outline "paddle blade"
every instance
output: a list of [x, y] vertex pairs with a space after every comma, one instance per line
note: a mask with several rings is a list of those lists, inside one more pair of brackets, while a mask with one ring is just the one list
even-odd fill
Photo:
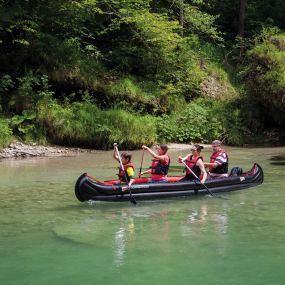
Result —
[[137, 203], [137, 202], [133, 196], [130, 197], [130, 202], [134, 204], [135, 206]]

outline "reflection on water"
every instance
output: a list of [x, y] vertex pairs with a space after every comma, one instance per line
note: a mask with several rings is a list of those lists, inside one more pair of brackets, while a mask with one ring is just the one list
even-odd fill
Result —
[[281, 155], [275, 155], [273, 156], [272, 156], [270, 160], [277, 161], [285, 161], [285, 156]]
[[273, 165], [277, 165], [284, 166], [285, 165], [285, 161], [282, 161], [278, 162], [272, 162], [269, 164]]
[[114, 263], [118, 266], [123, 266], [124, 264], [124, 258], [126, 243], [126, 232], [125, 228], [119, 228], [117, 232], [116, 230], [115, 237], [115, 249], [114, 254], [115, 252]]
[[115, 231], [114, 246], [114, 264], [119, 267], [124, 265], [125, 254], [127, 245], [130, 243], [134, 242], [135, 236], [135, 225], [132, 217], [127, 218], [126, 213], [123, 213], [122, 216], [126, 222], [125, 221], [125, 226], [121, 227], [120, 226], [116, 232]]
[[281, 155], [276, 155], [272, 156], [270, 160], [274, 161], [269, 164], [273, 165], [277, 165], [284, 166], [285, 164], [285, 156]]
[[188, 219], [190, 223], [194, 223], [196, 222], [201, 223], [205, 222], [207, 214], [207, 208], [204, 204], [204, 206], [202, 206], [199, 212], [197, 210], [193, 210], [191, 214], [190, 214]]
[[[5, 284], [85, 284], [125, 284], [131, 280], [131, 284], [146, 284], [145, 279], [155, 284], [189, 284], [189, 279], [194, 284], [285, 284], [282, 265], [285, 261], [285, 250], [284, 245], [285, 233], [284, 206], [285, 200], [284, 165], [272, 165], [273, 162], [282, 162], [285, 155], [285, 148], [273, 149], [245, 149], [233, 148], [229, 150], [232, 165], [241, 165], [244, 170], [249, 169], [254, 161], [261, 164], [265, 173], [265, 183], [258, 187], [226, 194], [228, 200], [204, 196], [140, 202], [135, 206], [128, 202], [115, 203], [101, 202], [78, 203], [74, 195], [74, 181], [83, 172], [87, 172], [103, 179], [110, 179], [118, 172], [111, 157], [113, 152], [100, 152], [76, 157], [62, 158], [15, 160], [0, 161], [0, 257], [0, 275]], [[132, 152], [136, 166], [140, 164], [141, 152]], [[177, 156], [185, 153], [172, 151], [170, 155], [174, 164]], [[180, 166], [174, 165], [172, 173], [177, 174]], [[151, 163], [145, 157], [145, 166]], [[205, 156], [208, 157], [210, 153], [206, 151]]]

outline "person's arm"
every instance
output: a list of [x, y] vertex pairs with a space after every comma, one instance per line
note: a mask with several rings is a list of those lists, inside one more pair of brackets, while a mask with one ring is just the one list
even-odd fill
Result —
[[182, 159], [183, 161], [186, 160], [189, 156], [189, 154], [187, 155], [183, 158], [180, 156], [178, 158], [178, 162], [181, 163], [182, 163]]
[[130, 179], [129, 183], [129, 187], [130, 186], [133, 184], [134, 180], [135, 179]]
[[204, 165], [204, 166], [212, 168], [216, 168], [218, 165], [218, 164], [214, 162], [215, 163], [209, 163], [205, 162]]
[[146, 174], [152, 173], [151, 172], [152, 169], [149, 169], [149, 170], [142, 172], [141, 172], [139, 176]]
[[204, 165], [203, 161], [200, 159], [198, 159], [197, 163], [196, 163], [199, 168], [200, 168], [201, 172], [201, 173], [203, 176], [201, 180], [201, 183], [204, 184], [206, 180], [207, 176], [207, 175]]
[[142, 148], [148, 151], [155, 159], [162, 160], [162, 161], [165, 160], [165, 155], [159, 155], [157, 154], [148, 147], [144, 145], [143, 144]]
[[113, 153], [113, 158], [119, 162], [119, 159], [116, 153], [115, 147]]

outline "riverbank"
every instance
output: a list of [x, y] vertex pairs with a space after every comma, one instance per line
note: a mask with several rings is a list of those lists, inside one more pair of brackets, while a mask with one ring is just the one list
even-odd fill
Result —
[[[93, 152], [97, 150], [92, 149], [76, 148], [57, 146], [49, 146], [39, 145], [35, 143], [31, 145], [28, 145], [18, 141], [14, 141], [7, 147], [0, 151], [0, 159], [11, 158], [17, 158], [40, 157], [48, 157], [69, 156], [73, 156], [79, 153], [88, 152]], [[182, 150], [189, 149], [190, 145], [189, 144], [185, 144], [169, 143], [168, 145], [169, 149], [178, 149]], [[201, 144], [206, 148], [210, 148], [212, 145]]]
[[[174, 143], [171, 143], [167, 144], [167, 145], [169, 149], [185, 150], [190, 149], [191, 144], [182, 144]], [[211, 144], [204, 144], [200, 143], [200, 145], [204, 147], [205, 149], [210, 148], [211, 148]]]
[[[0, 159], [11, 158], [17, 158], [40, 157], [50, 157], [69, 156], [73, 156], [79, 153], [94, 152], [100, 150], [80, 148], [57, 146], [58, 145], [50, 146], [39, 145], [35, 143], [29, 145], [18, 141], [14, 141], [6, 148], [0, 150]], [[190, 144], [169, 143], [167, 147], [171, 150], [185, 150], [190, 149]], [[200, 144], [206, 149], [211, 149], [211, 144]], [[275, 146], [280, 146], [280, 144], [273, 145], [271, 141], [271, 144], [267, 144], [270, 146], [274, 145]], [[263, 146], [267, 146], [266, 141]]]
[[72, 148], [57, 146], [48, 146], [38, 145], [35, 143], [31, 145], [28, 145], [18, 141], [14, 141], [6, 148], [0, 151], [0, 159], [9, 158], [16, 158], [39, 157], [44, 157], [67, 156], [72, 156], [77, 154], [81, 152], [87, 152], [87, 151], [91, 152], [92, 150], [83, 149], [79, 148]]

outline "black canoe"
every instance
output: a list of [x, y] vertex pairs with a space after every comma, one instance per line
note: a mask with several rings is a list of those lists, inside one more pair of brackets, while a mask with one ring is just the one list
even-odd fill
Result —
[[[189, 181], [183, 182], [178, 181], [183, 177], [169, 177], [169, 182], [148, 183], [146, 178], [137, 178], [135, 182], [131, 187], [132, 194], [136, 200], [156, 199], [183, 196], [190, 196], [194, 194], [206, 194], [209, 192], [198, 182]], [[128, 188], [124, 185], [116, 185], [114, 180], [112, 181], [106, 181], [102, 182], [84, 173], [78, 179], [75, 186], [75, 194], [78, 200], [83, 202], [88, 200], [103, 201], [126, 201], [130, 199], [129, 191], [124, 189]], [[258, 164], [254, 164], [251, 170], [238, 176], [231, 176], [224, 178], [206, 180], [205, 185], [214, 193], [227, 192], [252, 187], [259, 185], [263, 182], [263, 170]]]

